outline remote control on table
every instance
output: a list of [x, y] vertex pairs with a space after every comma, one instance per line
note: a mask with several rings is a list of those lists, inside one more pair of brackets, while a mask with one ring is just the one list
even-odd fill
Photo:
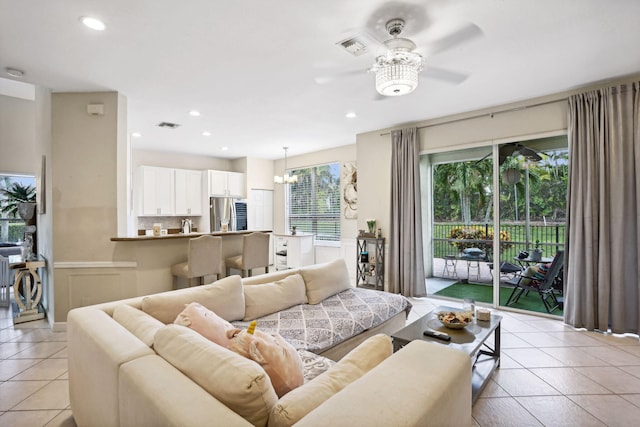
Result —
[[450, 341], [451, 337], [447, 334], [446, 333], [433, 330], [425, 330], [422, 335], [445, 341]]

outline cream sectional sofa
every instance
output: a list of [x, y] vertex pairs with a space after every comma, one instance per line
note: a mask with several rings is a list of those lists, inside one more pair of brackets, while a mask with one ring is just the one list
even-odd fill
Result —
[[[257, 317], [259, 329], [282, 325], [277, 316], [305, 305], [310, 307], [314, 316], [336, 305], [343, 305], [354, 298], [344, 260], [243, 279], [233, 276], [207, 285], [74, 309], [68, 315], [69, 390], [73, 415], [78, 426], [283, 426], [293, 424], [307, 426], [471, 425], [471, 363], [466, 354], [438, 344], [416, 341], [392, 355], [389, 334], [405, 325], [406, 313], [402, 311], [374, 326], [322, 349], [312, 349], [339, 361], [325, 372], [278, 399], [265, 372], [258, 364], [213, 343], [191, 329], [171, 323], [186, 304], [197, 301], [226, 320], [242, 323]], [[303, 282], [303, 292], [289, 283]], [[293, 334], [292, 345], [301, 347]]]

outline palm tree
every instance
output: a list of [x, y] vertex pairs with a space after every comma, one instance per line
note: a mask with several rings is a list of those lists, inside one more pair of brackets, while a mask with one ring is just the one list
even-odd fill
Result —
[[459, 210], [462, 221], [466, 224], [470, 224], [472, 219], [472, 207], [479, 209], [486, 204], [490, 197], [491, 192], [490, 188], [491, 182], [491, 160], [484, 160], [479, 162], [473, 161], [468, 161], [436, 165], [434, 169], [434, 190], [439, 191], [445, 191], [458, 198], [460, 206]]
[[1, 200], [0, 208], [0, 212], [4, 213], [8, 217], [16, 218], [18, 211], [18, 204], [25, 203], [35, 202], [36, 198], [35, 187], [30, 185], [23, 185], [19, 182], [15, 182], [4, 188], [0, 188], [0, 196], [3, 196], [3, 200]]

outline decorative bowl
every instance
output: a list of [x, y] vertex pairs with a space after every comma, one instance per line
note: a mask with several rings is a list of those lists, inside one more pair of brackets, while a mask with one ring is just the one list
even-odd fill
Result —
[[437, 319], [446, 327], [452, 329], [462, 329], [469, 324], [473, 322], [473, 313], [469, 311], [467, 312], [462, 311], [456, 312], [446, 311], [442, 311], [437, 314]]

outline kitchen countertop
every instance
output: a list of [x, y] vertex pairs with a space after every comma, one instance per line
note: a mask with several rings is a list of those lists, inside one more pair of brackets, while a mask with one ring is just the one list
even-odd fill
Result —
[[161, 240], [168, 240], [190, 238], [195, 238], [203, 235], [222, 236], [234, 236], [243, 235], [255, 232], [271, 233], [273, 230], [244, 230], [240, 231], [218, 232], [204, 233], [196, 232], [187, 234], [179, 233], [171, 234], [160, 236], [155, 236], [143, 235], [124, 237], [113, 237], [109, 240], [114, 241], [122, 242], [129, 241], [138, 241]]

